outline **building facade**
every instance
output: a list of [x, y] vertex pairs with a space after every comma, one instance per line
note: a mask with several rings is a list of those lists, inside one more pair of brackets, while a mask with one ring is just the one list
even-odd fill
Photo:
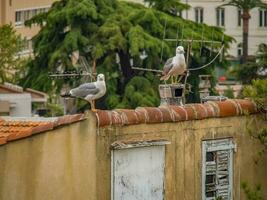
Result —
[[[190, 10], [184, 11], [180, 13], [183, 18], [191, 20], [200, 23], [204, 23], [213, 26], [219, 26], [224, 29], [226, 34], [231, 36], [235, 38], [236, 42], [232, 43], [229, 52], [228, 50], [229, 55], [239, 58], [242, 54], [242, 29], [241, 10], [235, 7], [230, 6], [224, 7], [220, 6], [225, 3], [221, 0], [182, 0], [180, 1], [191, 6]], [[251, 12], [251, 16], [249, 30], [249, 47], [248, 51], [249, 55], [255, 55], [258, 49], [259, 44], [263, 43], [267, 43], [267, 9], [254, 8]], [[137, 3], [142, 3], [144, 0], [130, 0]], [[263, 0], [263, 2], [267, 3], [267, 1]]]
[[42, 92], [28, 88], [24, 89], [22, 87], [8, 83], [3, 83], [5, 84], [0, 84], [0, 116], [22, 117], [30, 117], [34, 114], [33, 111], [37, 113], [38, 110], [44, 110], [48, 97], [48, 95]]
[[19, 53], [22, 54], [27, 54], [31, 53], [32, 49], [32, 37], [36, 35], [39, 31], [39, 27], [37, 26], [33, 26], [30, 28], [24, 26], [24, 22], [37, 14], [48, 11], [54, 1], [55, 0], [33, 0], [35, 1], [27, 0], [1, 0], [0, 3], [0, 26], [6, 24], [12, 24], [16, 30], [21, 35], [24, 40], [23, 46], [23, 50]]
[[[121, 109], [109, 111], [99, 110], [95, 113], [90, 112], [86, 114], [70, 115], [57, 118], [0, 118], [0, 199], [17, 200], [26, 200], [30, 199], [43, 200], [71, 200], [75, 199], [84, 200], [131, 200], [135, 199], [150, 200], [172, 200], [176, 199], [193, 200], [209, 200], [213, 199], [242, 200], [246, 199], [241, 183], [246, 182], [252, 189], [257, 184], [261, 184], [262, 199], [267, 199], [267, 185], [266, 178], [267, 156], [264, 152], [259, 158], [258, 165], [254, 161], [264, 147], [259, 141], [248, 133], [248, 122], [251, 130], [257, 130], [266, 123], [258, 115], [254, 104], [247, 100], [230, 100], [221, 102], [210, 102], [203, 104], [193, 104], [181, 106], [147, 107], [140, 107], [134, 110]], [[245, 113], [255, 113], [252, 115], [241, 115]]]
[[[240, 9], [231, 6], [221, 7], [220, 6], [225, 3], [221, 0], [181, 0], [182, 2], [190, 5], [192, 7], [187, 11], [182, 11], [182, 17], [200, 23], [205, 23], [209, 25], [222, 27], [225, 31], [226, 34], [231, 36], [235, 38], [236, 42], [232, 44], [230, 49], [229, 54], [237, 58], [242, 55], [242, 24], [241, 15], [242, 13]], [[258, 49], [258, 45], [262, 43], [267, 43], [267, 9], [254, 8], [256, 9], [251, 10], [251, 17], [249, 27], [249, 55], [255, 55]], [[263, 0], [263, 2], [267, 3], [267, 1]]]

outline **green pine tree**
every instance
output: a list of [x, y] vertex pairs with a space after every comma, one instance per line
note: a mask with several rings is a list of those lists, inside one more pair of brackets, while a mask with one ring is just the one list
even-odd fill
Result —
[[21, 50], [22, 46], [21, 47], [22, 41], [20, 35], [19, 36], [11, 25], [2, 25], [4, 26], [0, 26], [0, 82], [6, 82], [4, 81], [12, 82], [14, 81], [15, 75], [15, 71], [19, 69], [21, 66], [22, 61], [17, 55], [17, 53]]
[[[69, 70], [73, 68], [70, 60], [70, 56], [72, 52], [78, 49], [81, 55], [85, 56], [89, 62], [96, 60], [97, 72], [105, 74], [108, 88], [108, 93], [105, 102], [106, 108], [113, 108], [118, 106], [125, 98], [126, 91], [135, 81], [130, 82], [134, 76], [144, 76], [151, 83], [156, 84], [160, 83], [156, 75], [151, 78], [151, 73], [146, 73], [134, 70], [131, 67], [132, 60], [135, 66], [147, 68], [161, 69], [165, 60], [175, 54], [176, 43], [167, 42], [162, 40], [164, 33], [165, 22], [166, 24], [166, 38], [176, 38], [178, 33], [179, 37], [199, 39], [211, 39], [213, 31], [213, 40], [221, 40], [223, 33], [220, 28], [210, 27], [206, 25], [201, 25], [161, 11], [151, 8], [147, 8], [140, 4], [126, 2], [105, 0], [65, 0], [54, 3], [49, 12], [35, 17], [26, 24], [30, 25], [36, 23], [40, 24], [42, 28], [38, 35], [34, 38], [35, 59], [29, 63], [29, 73], [22, 82], [27, 86], [46, 91], [56, 88], [59, 90], [65, 80], [57, 80], [52, 82], [47, 80], [47, 73], [52, 70], [59, 69]], [[203, 54], [199, 54], [200, 43], [194, 43], [192, 56], [200, 65], [203, 60]], [[143, 103], [141, 105], [157, 106], [158, 101], [148, 100], [147, 104]], [[226, 48], [233, 39], [225, 35]], [[206, 49], [213, 49], [216, 51], [220, 46], [212, 45], [214, 46], [205, 46]], [[124, 104], [128, 107], [137, 106], [134, 102], [128, 102]], [[140, 56], [144, 51], [148, 58], [141, 59]], [[156, 95], [157, 87], [153, 87]], [[211, 60], [207, 57], [205, 61]], [[163, 58], [161, 61], [161, 54]]]

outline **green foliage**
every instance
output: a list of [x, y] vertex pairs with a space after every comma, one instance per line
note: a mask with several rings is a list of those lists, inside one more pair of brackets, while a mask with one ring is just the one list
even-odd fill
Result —
[[[166, 34], [166, 38], [176, 38], [177, 34], [186, 38], [202, 39], [202, 34], [204, 40], [213, 38], [215, 40], [220, 41], [222, 37], [223, 33], [220, 28], [210, 27], [204, 24], [198, 24], [160, 11], [155, 9], [145, 7], [140, 4], [110, 0], [63, 0], [53, 4], [49, 12], [40, 16], [36, 16], [26, 24], [38, 23], [42, 25], [42, 29], [34, 39], [34, 47], [35, 59], [28, 64], [29, 72], [25, 79], [21, 82], [26, 86], [45, 91], [59, 91], [65, 80], [48, 81], [46, 77], [48, 72], [56, 69], [61, 70], [71, 69], [77, 66], [72, 66], [70, 58], [71, 53], [78, 49], [81, 55], [85, 57], [91, 63], [96, 60], [97, 68], [97, 72], [105, 74], [108, 89], [104, 104], [99, 108], [107, 108], [111, 109], [123, 105], [130, 108], [142, 105], [151, 105], [155, 106], [159, 100], [157, 93], [157, 87], [159, 80], [156, 76], [150, 73], [146, 73], [132, 70], [130, 61], [133, 60], [134, 66], [157, 69], [162, 69], [165, 60], [175, 54], [176, 43], [162, 41], [165, 23], [167, 24]], [[194, 42], [191, 58], [196, 60], [194, 67], [211, 60], [209, 54], [205, 55], [199, 51], [201, 44]], [[140, 88], [136, 83], [136, 79], [132, 80], [136, 75], [139, 80], [141, 75], [146, 81], [142, 80], [144, 85]], [[208, 53], [211, 49], [217, 51], [220, 46], [213, 44], [213, 46], [205, 46]], [[149, 87], [145, 85], [150, 85], [154, 92], [148, 90], [150, 95], [144, 95], [143, 89]], [[225, 44], [228, 48], [232, 39], [231, 37], [225, 36]], [[140, 57], [141, 52], [145, 52], [148, 56], [143, 61]], [[129, 92], [133, 90], [134, 97], [130, 99]], [[213, 68], [203, 71], [211, 72]], [[79, 84], [70, 81], [69, 84]], [[140, 94], [143, 95], [141, 99]]]
[[265, 63], [248, 62], [241, 65], [233, 72], [239, 80], [240, 80], [245, 84], [249, 84], [253, 81], [252, 80], [259, 78], [266, 78], [267, 76], [267, 74], [258, 72], [267, 70], [267, 62]]
[[2, 25], [4, 26], [0, 26], [0, 82], [6, 82], [4, 81], [13, 82], [15, 76], [14, 71], [20, 68], [22, 63], [20, 58], [17, 55], [16, 57], [17, 53], [21, 50], [21, 45], [22, 41], [20, 36], [19, 36], [11, 25]]
[[256, 7], [261, 7], [266, 8], [267, 6], [267, 4], [262, 2], [261, 0], [230, 0], [229, 2], [221, 6], [234, 6], [239, 8], [242, 9], [250, 10]]
[[262, 79], [264, 80], [254, 80], [252, 81], [252, 85], [246, 86], [243, 93], [245, 97], [247, 97], [251, 98], [257, 103], [260, 108], [264, 108], [265, 109], [267, 105], [267, 79]]
[[226, 90], [224, 92], [223, 96], [225, 96], [231, 99], [234, 99], [235, 98], [234, 95], [233, 89], [228, 86]]
[[267, 44], [265, 44], [263, 43], [259, 45], [257, 55], [257, 59], [261, 60], [260, 61], [265, 63], [266, 61], [267, 63]]
[[258, 183], [255, 187], [256, 188], [250, 188], [247, 183], [243, 182], [241, 185], [244, 190], [245, 194], [246, 194], [247, 200], [263, 200], [263, 198], [261, 192], [261, 187]]
[[144, 0], [144, 2], [149, 4], [149, 6], [156, 9], [170, 14], [177, 15], [177, 12], [180, 11], [187, 9], [191, 8], [190, 7], [189, 5], [181, 3], [180, 0]]
[[57, 104], [48, 103], [46, 107], [48, 110], [47, 115], [46, 113], [46, 117], [51, 117], [62, 116], [64, 113], [64, 108], [61, 106]]
[[[259, 109], [260, 110], [265, 111], [266, 114], [267, 108], [267, 79], [263, 79], [265, 80], [253, 80], [251, 85], [245, 87], [243, 93], [244, 96], [249, 98], [255, 101]], [[249, 130], [251, 134], [252, 135], [261, 141], [261, 142], [267, 149], [267, 126], [265, 126], [257, 131], [257, 134], [252, 134], [256, 131], [253, 131]]]
[[145, 107], [146, 106], [150, 107], [157, 106], [159, 103], [159, 99], [157, 94], [153, 88], [151, 84], [146, 78], [138, 76], [133, 77], [130, 82], [126, 85], [125, 92], [124, 96], [121, 103], [119, 103], [117, 107], [120, 108], [135, 108], [139, 106], [141, 106]]
[[248, 62], [241, 65], [233, 72], [239, 80], [240, 80], [245, 84], [249, 84], [255, 79], [262, 79], [267, 78], [267, 45], [265, 44], [260, 44], [257, 51], [256, 60], [253, 60]]

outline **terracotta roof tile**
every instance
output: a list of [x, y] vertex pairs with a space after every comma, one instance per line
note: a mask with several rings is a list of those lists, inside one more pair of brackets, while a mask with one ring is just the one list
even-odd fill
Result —
[[35, 134], [47, 131], [54, 129], [57, 127], [64, 125], [70, 124], [85, 119], [85, 115], [81, 114], [76, 114], [78, 115], [69, 115], [57, 118], [56, 120], [52, 121], [33, 121], [5, 120], [1, 118], [0, 119], [0, 145], [6, 144], [7, 142], [27, 137], [32, 135]]
[[[248, 100], [228, 100], [223, 102], [208, 102], [204, 104], [187, 104], [183, 106], [171, 106], [149, 107], [139, 107], [134, 110], [125, 109], [121, 109], [109, 111], [99, 110], [95, 114], [98, 121], [98, 126], [117, 125], [122, 126], [126, 125], [146, 123], [148, 124], [155, 123], [174, 122], [194, 120], [198, 120], [217, 117], [227, 117], [241, 115], [247, 113], [258, 113], [254, 103]], [[71, 115], [60, 117], [53, 121], [28, 121], [6, 120], [0, 117], [0, 146], [11, 141], [27, 137], [39, 133], [55, 129], [57, 127], [80, 121], [85, 119], [85, 115], [81, 114]]]
[[132, 124], [151, 123], [174, 122], [190, 120], [199, 120], [208, 118], [221, 117], [227, 117], [241, 115], [247, 113], [257, 113], [256, 107], [254, 103], [248, 100], [242, 100], [237, 99], [233, 100], [229, 100], [220, 102], [208, 102], [204, 104], [187, 104], [183, 106], [171, 106], [149, 107], [139, 107], [134, 110], [119, 110], [107, 111], [99, 110], [96, 114], [98, 121], [98, 126], [117, 125], [127, 125]]

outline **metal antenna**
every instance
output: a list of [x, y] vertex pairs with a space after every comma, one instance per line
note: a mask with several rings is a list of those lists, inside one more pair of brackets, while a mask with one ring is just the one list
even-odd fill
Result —
[[212, 30], [212, 41], [211, 45], [210, 56], [211, 56], [213, 51], [213, 47], [214, 35], [214, 27]]
[[[185, 74], [186, 72], [184, 83], [184, 89], [182, 93], [182, 100], [184, 104], [185, 102], [185, 96], [187, 81], [187, 79], [189, 75], [189, 70], [186, 70]], [[189, 59], [190, 53], [192, 46], [193, 40], [193, 36], [192, 39], [190, 43], [188, 43], [187, 53], [187, 57], [186, 64], [188, 68], [189, 65]]]
[[179, 32], [179, 24], [177, 24], [177, 28], [176, 39], [176, 48], [178, 46], [178, 42]]
[[[224, 53], [222, 49], [222, 51], [220, 57], [220, 62], [222, 62]], [[222, 36], [222, 43], [224, 46], [224, 33]]]
[[202, 55], [203, 41], [204, 27], [203, 23], [202, 26], [202, 31], [201, 40], [200, 53], [200, 57]]
[[161, 61], [162, 63], [163, 53], [163, 49], [164, 41], [166, 33], [166, 32], [167, 18], [166, 16], [165, 21], [164, 29], [162, 42], [161, 51]]
[[184, 32], [183, 34], [184, 27], [184, 23], [182, 27], [181, 40], [181, 44], [183, 47], [183, 42]]
[[53, 73], [49, 73], [49, 77], [53, 79], [67, 79], [72, 78], [89, 77], [87, 76], [91, 77], [91, 81], [92, 79], [92, 74], [89, 69], [89, 64], [88, 64], [86, 59], [82, 56], [79, 57], [79, 61], [80, 65], [86, 70], [80, 70], [82, 71], [76, 70], [78, 69], [71, 71], [64, 71], [63, 73], [58, 71], [57, 71]]

